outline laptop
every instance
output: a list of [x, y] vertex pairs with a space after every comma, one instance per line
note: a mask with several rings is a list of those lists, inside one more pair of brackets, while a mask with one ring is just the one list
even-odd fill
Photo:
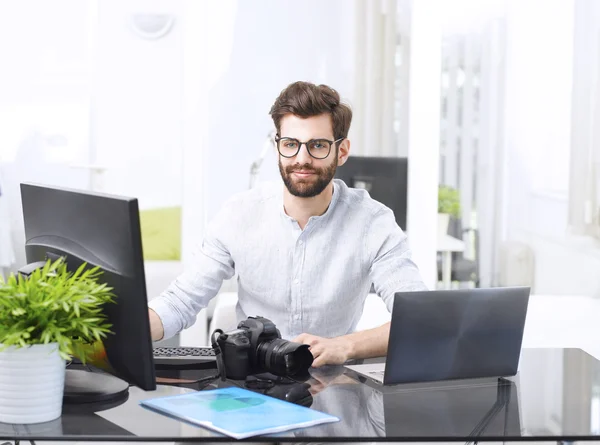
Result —
[[386, 362], [346, 366], [356, 372], [383, 385], [491, 377], [508, 377], [516, 375], [517, 371], [530, 292], [530, 287], [505, 287], [500, 288], [402, 292], [395, 293]]

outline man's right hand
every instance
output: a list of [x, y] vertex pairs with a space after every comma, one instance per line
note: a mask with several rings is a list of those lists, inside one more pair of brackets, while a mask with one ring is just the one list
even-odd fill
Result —
[[151, 333], [152, 341], [158, 341], [163, 339], [164, 335], [164, 330], [162, 322], [160, 318], [155, 311], [149, 308], [149, 313], [150, 329]]

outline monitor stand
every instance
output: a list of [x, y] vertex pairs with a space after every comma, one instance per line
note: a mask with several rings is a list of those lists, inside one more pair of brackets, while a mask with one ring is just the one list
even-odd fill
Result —
[[76, 404], [106, 402], [117, 401], [128, 396], [129, 384], [122, 380], [109, 374], [79, 370], [66, 369], [63, 402], [66, 404]]

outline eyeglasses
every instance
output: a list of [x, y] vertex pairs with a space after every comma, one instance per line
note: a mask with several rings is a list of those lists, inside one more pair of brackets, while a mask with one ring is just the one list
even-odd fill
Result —
[[334, 141], [332, 141], [325, 139], [312, 139], [306, 142], [301, 142], [297, 139], [285, 137], [281, 138], [276, 136], [275, 141], [280, 155], [286, 158], [295, 157], [299, 152], [302, 145], [306, 145], [309, 155], [316, 159], [324, 159], [328, 157], [331, 151], [332, 146], [346, 138], [340, 138]]

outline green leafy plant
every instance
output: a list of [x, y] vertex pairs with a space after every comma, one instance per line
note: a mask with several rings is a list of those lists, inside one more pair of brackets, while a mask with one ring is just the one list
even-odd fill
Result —
[[460, 218], [461, 214], [460, 203], [460, 196], [458, 190], [448, 186], [440, 185], [438, 191], [438, 213], [444, 213], [449, 214], [456, 218]]
[[0, 351], [10, 346], [25, 347], [29, 345], [57, 343], [60, 356], [67, 360], [74, 355], [85, 362], [91, 353], [90, 345], [101, 340], [111, 333], [111, 326], [103, 312], [103, 305], [114, 302], [114, 295], [111, 288], [97, 280], [103, 272], [97, 267], [86, 270], [86, 264], [81, 265], [75, 272], [69, 272], [63, 258], [53, 262], [49, 260], [43, 267], [36, 269], [29, 277], [10, 275], [5, 281], [0, 275]]

